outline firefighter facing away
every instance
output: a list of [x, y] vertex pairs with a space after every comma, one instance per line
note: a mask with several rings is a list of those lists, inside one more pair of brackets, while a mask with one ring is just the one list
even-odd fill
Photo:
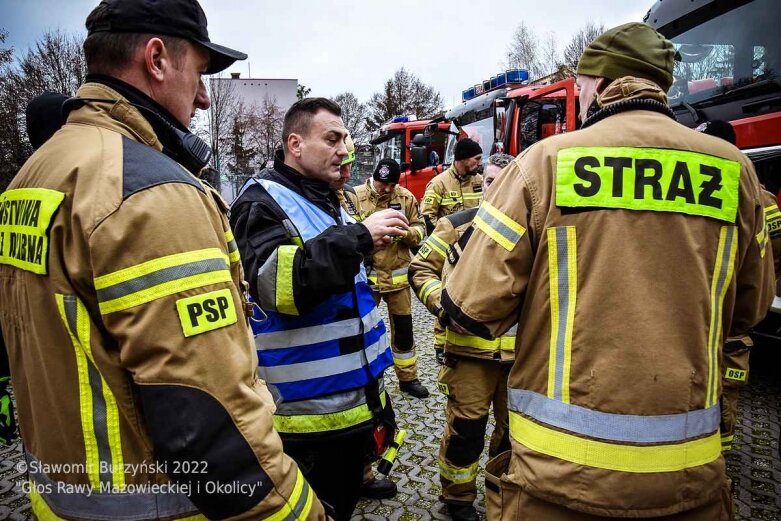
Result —
[[730, 486], [726, 476], [719, 432], [723, 338], [743, 335], [765, 315], [772, 298], [773, 275], [760, 188], [751, 162], [732, 145], [678, 124], [666, 104], [676, 52], [671, 43], [644, 23], [629, 23], [607, 30], [586, 48], [577, 67], [582, 117], [594, 102], [599, 110], [584, 121], [582, 130], [549, 138], [530, 147], [507, 167], [476, 214], [474, 233], [441, 294], [442, 306], [449, 319], [474, 334], [491, 340], [517, 325], [516, 359], [507, 381], [511, 456], [500, 455], [489, 463], [488, 510], [491, 519], [591, 520], [628, 517], [662, 518], [666, 520], [726, 520], [732, 517]]
[[[282, 452], [282, 442], [272, 426], [273, 400], [264, 383], [256, 377], [257, 358], [245, 317], [241, 266], [220, 195], [196, 177], [208, 161], [207, 147], [189, 148], [195, 138], [186, 130], [196, 109], [208, 109], [209, 99], [200, 75], [216, 73], [247, 55], [209, 42], [205, 15], [196, 1], [105, 0], [88, 15], [85, 48], [88, 80], [62, 108], [68, 115], [65, 125], [36, 151], [0, 198], [0, 324], [9, 355], [21, 429], [32, 487], [32, 511], [38, 519], [201, 519], [257, 519], [271, 516], [325, 519], [325, 511], [294, 461]], [[57, 490], [71, 485], [89, 486], [90, 494], [58, 494]], [[152, 485], [166, 485], [160, 493], [114, 493]], [[46, 471], [50, 463], [70, 464], [72, 472]]]
[[[476, 498], [476, 479], [478, 472], [478, 461], [483, 449], [489, 410], [493, 404], [495, 424], [489, 447], [489, 458], [509, 449], [507, 399], [507, 380], [515, 349], [515, 327], [508, 331], [500, 339], [488, 340], [467, 333], [445, 328], [444, 365], [439, 372], [438, 387], [447, 396], [446, 423], [440, 449], [439, 462], [442, 497], [454, 521], [478, 520], [478, 516], [473, 503]], [[419, 299], [437, 318], [444, 317], [440, 301], [441, 289], [473, 232], [473, 221], [479, 209], [471, 208], [440, 218], [434, 230], [413, 259], [409, 268], [410, 282]], [[483, 189], [484, 193], [514, 157], [505, 154], [495, 154], [489, 157], [483, 176]]]

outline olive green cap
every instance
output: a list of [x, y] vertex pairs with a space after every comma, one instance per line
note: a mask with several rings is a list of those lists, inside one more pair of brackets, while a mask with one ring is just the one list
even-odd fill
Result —
[[631, 22], [610, 29], [599, 36], [585, 49], [578, 63], [577, 74], [581, 74], [613, 80], [626, 76], [631, 76], [647, 79], [657, 83], [666, 93], [673, 81], [673, 67], [677, 52], [671, 42], [647, 24], [636, 22]]

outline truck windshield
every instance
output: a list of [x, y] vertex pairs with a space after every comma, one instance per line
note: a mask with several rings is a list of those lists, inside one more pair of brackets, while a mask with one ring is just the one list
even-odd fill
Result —
[[673, 35], [676, 29], [666, 30], [666, 36], [672, 40], [682, 59], [674, 65], [674, 83], [668, 94], [671, 105], [682, 104], [693, 105], [725, 95], [729, 98], [741, 87], [750, 87], [739, 91], [750, 95], [754, 88], [776, 83], [781, 69], [781, 32], [778, 25], [781, 20], [781, 3], [777, 0], [756, 0], [723, 13], [692, 28], [684, 20], [674, 26], [686, 28], [681, 32]]
[[403, 133], [395, 133], [387, 140], [375, 145], [374, 152], [374, 166], [375, 168], [381, 159], [394, 159], [400, 166], [402, 163], [403, 137]]

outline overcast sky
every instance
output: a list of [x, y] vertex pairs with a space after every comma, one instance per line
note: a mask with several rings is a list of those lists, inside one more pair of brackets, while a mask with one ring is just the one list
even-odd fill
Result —
[[[459, 102], [462, 90], [499, 72], [515, 27], [522, 21], [540, 35], [554, 32], [562, 48], [577, 30], [590, 20], [609, 27], [630, 21], [640, 21], [654, 0], [486, 0], [478, 2], [467, 0], [392, 0], [384, 2], [369, 0], [201, 0], [209, 21], [209, 31], [212, 41], [246, 52], [250, 59], [227, 69], [257, 78], [295, 78], [312, 89], [312, 95], [331, 96], [349, 89], [364, 102], [402, 65], [439, 91], [447, 108]], [[25, 49], [46, 30], [59, 28], [84, 35], [84, 19], [98, 0], [0, 0], [0, 26], [10, 33], [7, 41], [19, 51]]]

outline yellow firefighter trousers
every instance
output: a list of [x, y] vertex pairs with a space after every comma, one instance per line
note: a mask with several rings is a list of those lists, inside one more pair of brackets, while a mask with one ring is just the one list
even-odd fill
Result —
[[466, 358], [455, 359], [446, 355], [446, 361], [439, 374], [438, 387], [448, 398], [446, 409], [446, 423], [439, 454], [440, 479], [442, 490], [441, 501], [448, 503], [471, 504], [476, 498], [476, 481], [480, 456], [483, 450], [489, 411], [492, 403], [496, 425], [489, 446], [489, 456], [492, 457], [509, 448], [507, 397], [507, 380], [512, 364], [495, 361]]
[[417, 379], [416, 353], [413, 333], [411, 309], [411, 294], [410, 287], [399, 290], [384, 293], [374, 292], [375, 301], [378, 306], [382, 299], [387, 303], [390, 320], [390, 339], [394, 362], [394, 368], [399, 382], [407, 382]]

